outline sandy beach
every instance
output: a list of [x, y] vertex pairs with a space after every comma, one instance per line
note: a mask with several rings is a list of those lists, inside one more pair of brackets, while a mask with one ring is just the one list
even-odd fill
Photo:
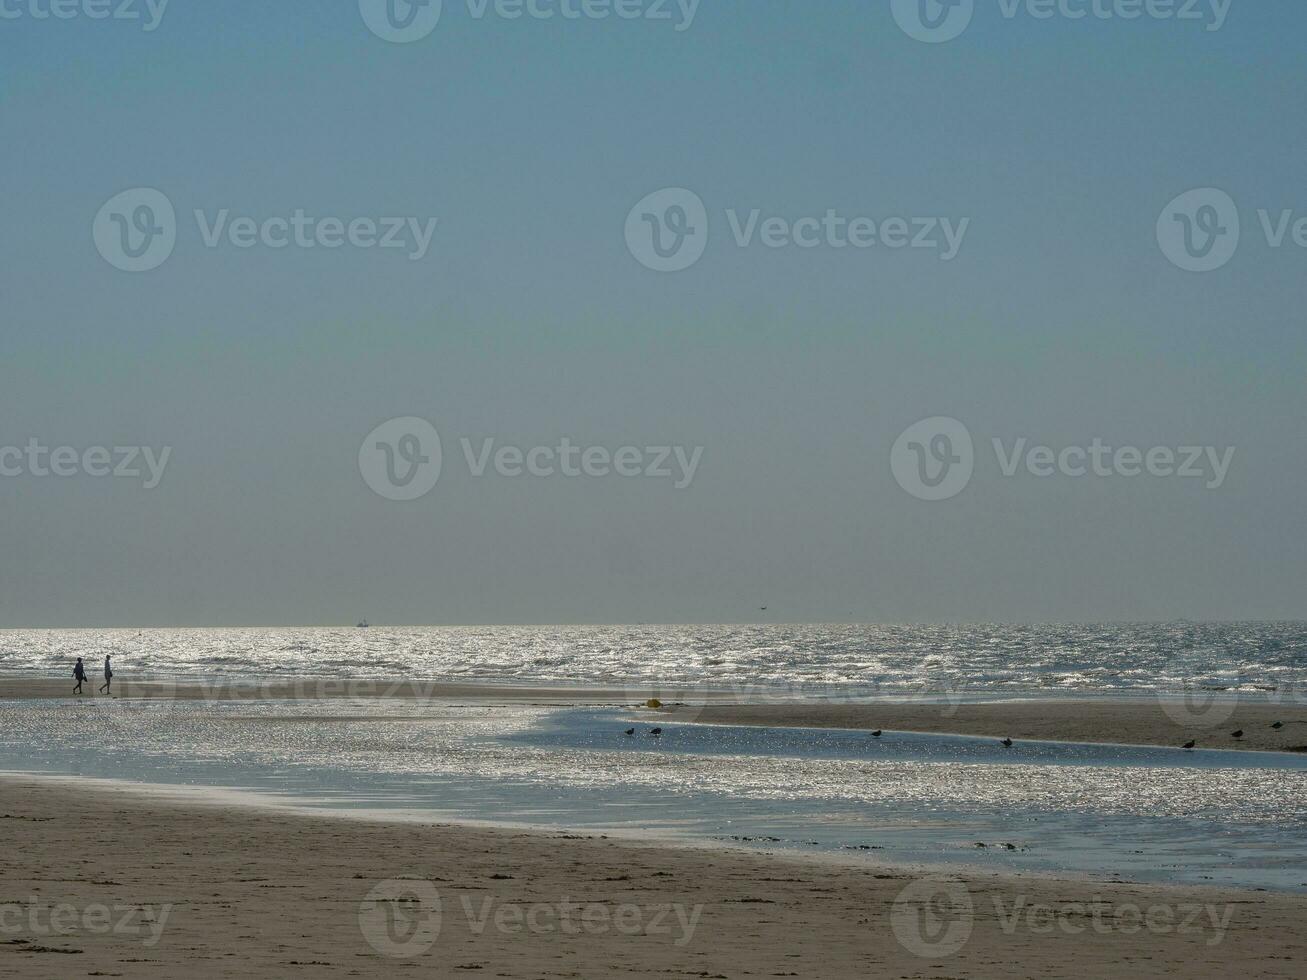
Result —
[[[1277, 894], [958, 873], [933, 886], [910, 868], [841, 865], [824, 861], [719, 850], [646, 846], [606, 839], [452, 826], [372, 822], [105, 788], [106, 784], [8, 776], [0, 780], [6, 863], [0, 905], [0, 976], [262, 977], [481, 976], [514, 977], [1109, 977], [1114, 976], [1303, 977], [1307, 950], [1299, 930], [1307, 898]], [[923, 904], [937, 888], [952, 889], [932, 903], [939, 920]]]
[[[1132, 883], [1108, 862], [1092, 877], [1004, 868], [952, 852], [930, 868], [878, 849], [874, 828], [862, 850], [767, 852], [766, 838], [750, 838], [752, 849], [569, 830], [525, 830], [450, 821], [416, 812], [328, 813], [290, 805], [297, 799], [188, 786], [160, 787], [87, 778], [0, 774], [0, 829], [5, 843], [0, 901], [0, 977], [330, 977], [413, 976], [707, 978], [795, 977], [1014, 978], [1188, 975], [1197, 978], [1307, 976], [1306, 895], [1250, 888]], [[1195, 716], [1156, 700], [1018, 700], [982, 703], [732, 703], [732, 694], [659, 690], [665, 704], [650, 709], [641, 690], [301, 678], [292, 680], [115, 682], [112, 737], [150, 717], [130, 710], [137, 700], [213, 701], [239, 723], [267, 725], [284, 740], [302, 726], [325, 725], [367, 740], [370, 729], [414, 720], [438, 732], [463, 710], [505, 719], [528, 705], [620, 708], [653, 723], [795, 727], [953, 733], [989, 737], [1170, 745], [1195, 737], [1204, 748], [1291, 750], [1307, 742], [1307, 710], [1232, 701]], [[31, 707], [73, 701], [66, 680], [0, 677], [0, 698]], [[231, 701], [295, 702], [263, 705], [232, 711]], [[375, 699], [356, 712], [343, 698]]]
[[1178, 701], [1140, 698], [1129, 700], [1093, 699], [1022, 700], [956, 704], [891, 702], [827, 704], [719, 704], [669, 709], [668, 714], [681, 720], [713, 724], [850, 729], [959, 734], [1003, 738], [1146, 745], [1180, 746], [1193, 739], [1201, 748], [1216, 749], [1307, 752], [1307, 707], [1243, 702], [1213, 705], [1198, 711]]
[[[572, 703], [616, 704], [633, 702], [633, 691], [620, 688], [460, 683], [382, 678], [317, 677], [304, 675], [293, 678], [223, 678], [211, 680], [148, 680], [114, 679], [112, 695], [121, 698], [170, 698], [186, 700], [261, 700], [361, 698], [448, 699], [455, 698]], [[28, 676], [0, 675], [0, 700], [72, 698], [73, 681]], [[103, 679], [93, 672], [84, 686], [84, 697], [102, 697], [96, 692]]]
[[[647, 712], [644, 702], [655, 694], [664, 704], [655, 714], [670, 720], [714, 724], [851, 729], [960, 734], [1004, 738], [1168, 746], [1179, 746], [1193, 739], [1201, 748], [1307, 752], [1307, 706], [1300, 703], [1270, 704], [1246, 699], [1205, 704], [1144, 697], [1128, 699], [1020, 699], [974, 703], [882, 701], [808, 703], [792, 702], [746, 703], [749, 697], [735, 692], [633, 687], [628, 688], [521, 686], [390, 679], [301, 677], [296, 679], [259, 679], [202, 681], [115, 680], [114, 695], [120, 698], [172, 698], [186, 700], [282, 700], [370, 698], [461, 700], [472, 702], [617, 705]], [[0, 674], [0, 699], [71, 698], [71, 681]], [[96, 697], [97, 681], [86, 683], [87, 698]]]

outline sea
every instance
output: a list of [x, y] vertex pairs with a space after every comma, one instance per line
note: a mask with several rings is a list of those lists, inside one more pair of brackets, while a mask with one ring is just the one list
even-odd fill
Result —
[[1012, 625], [863, 625], [549, 626], [0, 630], [0, 672], [63, 676], [79, 655], [91, 664], [110, 654], [121, 676], [313, 676], [402, 677], [485, 683], [609, 685], [658, 684], [817, 695], [904, 695], [937, 693], [1117, 695], [1177, 691], [1196, 685], [1242, 692], [1297, 694], [1307, 667], [1307, 623], [1172, 623], [1150, 624]]

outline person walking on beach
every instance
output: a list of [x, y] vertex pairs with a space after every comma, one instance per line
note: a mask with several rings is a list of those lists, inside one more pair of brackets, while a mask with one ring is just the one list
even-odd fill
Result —
[[77, 682], [76, 686], [73, 693], [78, 695], [83, 694], [82, 686], [86, 678], [86, 673], [82, 658], [79, 657], [73, 670], [73, 675]]
[[105, 656], [104, 671], [105, 683], [98, 689], [102, 692], [109, 693], [112, 697], [110, 688], [113, 675], [109, 654]]

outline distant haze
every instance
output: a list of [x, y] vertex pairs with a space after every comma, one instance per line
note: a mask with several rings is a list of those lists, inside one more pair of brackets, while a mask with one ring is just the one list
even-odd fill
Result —
[[[1237, 3], [1217, 30], [1185, 21], [1007, 18], [984, 2], [961, 37], [926, 44], [901, 30], [885, 3], [704, 0], [684, 31], [673, 21], [476, 18], [452, 0], [429, 37], [396, 44], [374, 35], [352, 1], [315, 8], [234, 0], [221, 4], [169, 4], [155, 29], [116, 20], [0, 20], [0, 175], [9, 191], [0, 237], [0, 448], [0, 515], [0, 626], [732, 622], [1048, 622], [1303, 619], [1307, 572], [1307, 328], [1296, 220], [1307, 215], [1303, 4]], [[1200, 188], [1218, 188], [1238, 204], [1242, 240], [1223, 268], [1188, 272], [1163, 253], [1158, 228], [1186, 231], [1167, 203]], [[689, 189], [705, 204], [703, 257], [674, 272], [629, 243], [654, 227], [635, 204], [663, 189]], [[956, 456], [957, 441], [905, 439], [896, 471], [891, 452], [909, 426], [937, 416], [961, 422], [974, 443], [974, 473], [951, 498], [926, 500], [904, 488], [913, 465]], [[134, 188], [157, 188], [176, 210], [176, 248], [153, 270], [123, 272], [100, 251], [153, 226], [146, 211], [106, 203]], [[427, 419], [442, 439], [440, 481], [417, 500], [391, 499], [369, 484], [431, 447], [367, 437], [390, 419]], [[1183, 448], [1212, 449], [1197, 476], [1150, 474]], [[668, 244], [704, 223], [653, 198]], [[876, 243], [860, 248], [828, 238], [832, 210], [843, 242], [859, 217], [875, 221]], [[77, 453], [36, 463], [71, 475], [37, 475], [25, 453], [30, 440]], [[1228, 214], [1194, 209], [1197, 232], [1231, 243]], [[313, 248], [294, 242], [295, 212], [327, 223]], [[596, 452], [580, 475], [563, 474], [563, 442]], [[361, 245], [372, 220], [379, 240], [392, 216], [402, 248]], [[893, 246], [899, 216], [909, 238], [930, 232], [945, 248]], [[1080, 472], [1093, 440], [1126, 454]]]

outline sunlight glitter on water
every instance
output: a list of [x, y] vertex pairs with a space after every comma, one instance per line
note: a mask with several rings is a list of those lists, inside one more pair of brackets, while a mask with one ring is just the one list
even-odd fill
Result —
[[86, 630], [0, 630], [0, 669], [65, 676], [78, 655], [93, 663], [110, 653], [124, 675], [170, 674], [373, 676], [486, 681], [537, 681], [622, 685], [627, 683], [700, 685], [752, 693], [775, 686], [809, 694], [852, 692], [887, 694], [937, 691], [1078, 693], [1176, 690], [1186, 683], [1229, 690], [1272, 692], [1307, 703], [1307, 625], [1286, 623], [894, 626], [836, 625], [473, 627]]
[[[978, 861], [1010, 867], [1128, 875], [1143, 880], [1217, 881], [1280, 888], [1307, 888], [1307, 759], [1280, 754], [1207, 752], [1030, 742], [1008, 753], [989, 739], [896, 733], [878, 741], [856, 732], [665, 724], [662, 738], [651, 738], [639, 717], [616, 710], [381, 701], [219, 703], [124, 701], [35, 701], [6, 703], [0, 711], [0, 768], [127, 778], [156, 783], [188, 782], [274, 792], [317, 806], [421, 812], [433, 817], [712, 838], [845, 853], [875, 847], [877, 855], [924, 861]], [[631, 739], [621, 734], [634, 716], [640, 733]]]

